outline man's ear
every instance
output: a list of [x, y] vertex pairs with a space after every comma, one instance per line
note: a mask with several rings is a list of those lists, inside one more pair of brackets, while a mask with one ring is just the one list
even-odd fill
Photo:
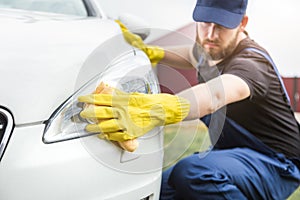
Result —
[[242, 20], [241, 22], [240, 31], [243, 32], [245, 31], [245, 27], [247, 26], [248, 20], [248, 16], [245, 15]]

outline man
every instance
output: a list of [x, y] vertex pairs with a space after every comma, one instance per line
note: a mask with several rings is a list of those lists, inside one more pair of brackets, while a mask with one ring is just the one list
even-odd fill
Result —
[[[89, 110], [82, 111], [82, 116], [88, 118], [98, 117], [102, 123], [88, 126], [87, 130], [93, 132], [102, 132], [107, 139], [119, 141], [136, 138], [149, 131], [152, 127], [175, 123], [180, 121], [201, 118], [208, 126], [214, 148], [204, 156], [200, 153], [192, 155], [180, 161], [168, 170], [164, 172], [161, 190], [161, 199], [277, 199], [285, 199], [299, 186], [300, 180], [299, 164], [300, 152], [300, 133], [299, 126], [291, 109], [288, 98], [285, 93], [285, 89], [266, 50], [250, 39], [245, 29], [248, 21], [246, 14], [247, 0], [198, 0], [194, 10], [193, 17], [197, 24], [197, 43], [193, 47], [193, 57], [199, 61], [199, 84], [176, 95], [156, 94], [129, 94], [116, 91], [117, 95], [104, 96], [98, 95], [88, 95], [78, 99], [83, 102], [95, 104], [95, 113]], [[177, 67], [192, 67], [187, 58], [183, 58], [170, 51], [144, 44], [125, 31], [124, 36], [132, 45], [144, 50], [150, 59], [155, 58], [155, 65], [158, 61]], [[129, 106], [123, 110], [121, 106]]]

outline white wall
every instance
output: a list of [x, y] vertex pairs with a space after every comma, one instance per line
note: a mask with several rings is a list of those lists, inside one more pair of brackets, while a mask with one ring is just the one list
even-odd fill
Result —
[[147, 21], [153, 28], [157, 28], [176, 29], [184, 25], [188, 22], [192, 22], [192, 12], [197, 0], [153, 0], [149, 1], [143, 0], [98, 0], [106, 12], [108, 12], [111, 17], [117, 18], [120, 13], [131, 13], [141, 17]]
[[268, 50], [280, 71], [283, 76], [296, 76], [300, 77], [300, 64], [297, 58], [299, 57], [300, 49], [300, 1], [296, 0], [288, 0], [284, 1], [276, 0], [249, 0], [250, 3], [248, 9], [249, 20], [248, 29], [251, 37], [264, 46]]

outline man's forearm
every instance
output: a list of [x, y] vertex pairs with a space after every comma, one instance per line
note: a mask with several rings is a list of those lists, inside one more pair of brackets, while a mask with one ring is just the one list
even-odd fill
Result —
[[193, 63], [191, 59], [190, 52], [192, 47], [190, 46], [180, 46], [176, 47], [164, 47], [165, 51], [165, 55], [163, 59], [160, 62], [161, 64], [168, 65], [168, 66], [180, 69], [191, 69], [196, 67], [194, 63]]

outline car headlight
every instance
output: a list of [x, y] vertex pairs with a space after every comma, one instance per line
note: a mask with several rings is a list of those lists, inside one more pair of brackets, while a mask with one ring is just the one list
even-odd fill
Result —
[[82, 112], [83, 104], [77, 101], [78, 96], [89, 94], [94, 91], [97, 85], [101, 82], [107, 83], [112, 86], [127, 92], [154, 93], [160, 93], [158, 82], [154, 73], [152, 70], [150, 62], [145, 57], [145, 55], [139, 52], [134, 56], [132, 52], [118, 58], [107, 66], [104, 71], [95, 76], [95, 77], [83, 86], [68, 99], [55, 111], [47, 122], [44, 130], [43, 139], [44, 143], [51, 143], [63, 141], [92, 135], [94, 135], [85, 131], [85, 127], [88, 122], [80, 117], [79, 113]]

